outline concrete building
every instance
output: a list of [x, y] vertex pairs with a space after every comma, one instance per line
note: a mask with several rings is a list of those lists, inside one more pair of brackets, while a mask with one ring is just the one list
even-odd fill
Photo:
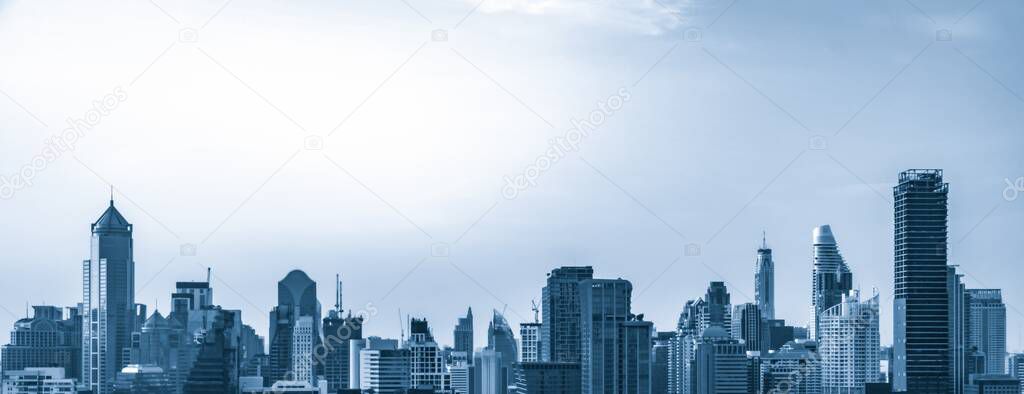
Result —
[[520, 323], [520, 347], [521, 353], [520, 358], [520, 362], [541, 362], [540, 345], [540, 335], [542, 324], [537, 322], [532, 323]]
[[593, 278], [593, 268], [588, 266], [582, 267], [562, 267], [554, 269], [548, 275], [546, 285], [542, 291], [542, 313], [541, 348], [545, 357], [541, 357], [544, 361], [563, 362], [580, 362], [580, 324], [579, 281]]
[[880, 370], [879, 298], [877, 294], [862, 302], [857, 291], [852, 291], [850, 296], [844, 296], [840, 303], [822, 312], [819, 329], [820, 338], [818, 343], [821, 363], [823, 394], [863, 394], [865, 384], [883, 381]]
[[1001, 289], [968, 289], [970, 303], [968, 309], [970, 314], [969, 345], [985, 355], [985, 374], [1006, 374], [1006, 307], [1002, 300]]
[[27, 368], [22, 370], [7, 370], [3, 374], [2, 394], [64, 394], [76, 392], [76, 381], [65, 376], [65, 368]]

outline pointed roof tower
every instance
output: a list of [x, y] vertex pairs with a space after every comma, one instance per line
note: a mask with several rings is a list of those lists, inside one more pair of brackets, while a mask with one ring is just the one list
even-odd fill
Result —
[[92, 230], [94, 233], [99, 232], [131, 232], [131, 225], [115, 207], [113, 197], [113, 192], [111, 192], [110, 204], [106, 210], [97, 220], [92, 226]]

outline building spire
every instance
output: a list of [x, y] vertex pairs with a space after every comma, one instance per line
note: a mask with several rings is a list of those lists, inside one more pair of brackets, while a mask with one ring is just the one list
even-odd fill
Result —
[[110, 206], [113, 207], [114, 205], [114, 188], [112, 184], [110, 186]]
[[340, 274], [336, 274], [336, 301], [335, 308], [340, 315], [341, 311], [342, 297], [341, 291], [342, 291], [341, 287]]
[[762, 249], [767, 249], [766, 238], [766, 233], [763, 229], [762, 231]]

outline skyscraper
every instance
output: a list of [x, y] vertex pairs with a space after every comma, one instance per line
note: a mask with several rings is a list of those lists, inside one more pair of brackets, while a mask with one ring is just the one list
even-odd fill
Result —
[[420, 389], [429, 387], [435, 392], [447, 392], [450, 388], [450, 376], [446, 370], [443, 356], [438, 345], [435, 341], [426, 319], [412, 318], [409, 324], [409, 339], [403, 344], [403, 348], [408, 350], [410, 355], [411, 387]]
[[547, 283], [542, 292], [542, 317], [543, 328], [541, 334], [541, 349], [547, 356], [543, 361], [568, 362], [580, 362], [580, 324], [579, 281], [593, 278], [593, 268], [588, 266], [583, 267], [562, 267], [554, 269], [547, 277]]
[[857, 291], [853, 291], [849, 296], [844, 296], [840, 303], [826, 310], [821, 314], [819, 330], [820, 337], [818, 342], [821, 362], [823, 392], [829, 394], [838, 394], [861, 393], [866, 383], [881, 382], [880, 365], [879, 300], [877, 293], [871, 298], [862, 302]]
[[985, 372], [991, 374], [1001, 374], [1006, 373], [1005, 359], [1006, 355], [1006, 308], [1001, 296], [1001, 289], [968, 289], [970, 302], [969, 309], [970, 317], [969, 344], [985, 355]]
[[83, 289], [82, 372], [83, 384], [96, 394], [107, 394], [111, 392], [118, 372], [125, 366], [124, 359], [125, 349], [129, 348], [131, 335], [136, 325], [132, 226], [115, 207], [111, 198], [109, 207], [91, 227], [91, 258], [83, 262]]
[[757, 305], [761, 310], [761, 314], [765, 320], [769, 320], [774, 319], [775, 286], [774, 285], [774, 265], [772, 255], [772, 251], [767, 245], [765, 237], [763, 235], [762, 246], [757, 250], [755, 284], [755, 300]]
[[697, 313], [698, 335], [702, 333], [704, 330], [713, 325], [722, 327], [726, 332], [731, 334], [732, 321], [731, 316], [731, 298], [724, 282], [718, 281], [712, 281], [709, 286], [703, 299], [698, 301], [696, 305], [697, 309]]
[[382, 393], [400, 392], [411, 387], [410, 351], [406, 349], [398, 349], [398, 342], [394, 340], [372, 337], [365, 340], [365, 347], [359, 351], [359, 376], [358, 380], [361, 390]]
[[916, 393], [952, 393], [952, 364], [950, 358], [949, 295], [947, 274], [947, 250], [948, 184], [943, 182], [942, 170], [934, 169], [904, 171], [899, 176], [899, 183], [894, 188], [895, 217], [894, 252], [895, 286], [894, 306], [893, 391]]
[[652, 363], [653, 359], [652, 348], [653, 322], [640, 320], [638, 316], [630, 320], [620, 324], [616, 341], [619, 346], [617, 353], [617, 363], [616, 377], [617, 387], [613, 392], [644, 394], [650, 394], [652, 385]]
[[500, 355], [501, 381], [501, 387], [506, 388], [512, 383], [513, 375], [512, 365], [517, 361], [518, 353], [518, 346], [513, 332], [509, 324], [503, 315], [494, 309], [492, 320], [489, 325], [488, 330], [488, 343], [487, 348], [493, 350]]
[[541, 324], [536, 322], [532, 323], [520, 323], [520, 330], [521, 352], [520, 362], [540, 362], [540, 336]]
[[62, 378], [76, 378], [81, 371], [81, 344], [82, 340], [80, 315], [77, 308], [69, 308], [70, 316], [65, 320], [60, 308], [53, 306], [33, 306], [33, 317], [16, 320], [10, 335], [10, 343], [3, 346], [0, 352], [0, 372], [18, 371], [33, 368], [50, 368], [59, 367], [62, 371]]
[[579, 298], [581, 321], [581, 340], [580, 344], [582, 385], [584, 394], [603, 393], [613, 393], [621, 387], [622, 382], [618, 373], [623, 366], [618, 357], [620, 352], [619, 333], [623, 326], [631, 317], [630, 307], [632, 286], [629, 281], [621, 279], [589, 279], [579, 282]]
[[984, 373], [984, 354], [980, 353], [977, 348], [970, 345], [970, 338], [971, 318], [969, 309], [970, 297], [963, 280], [963, 274], [957, 273], [957, 266], [947, 266], [947, 284], [949, 295], [949, 317], [950, 359], [952, 375], [952, 389], [954, 394], [963, 394], [971, 373]]
[[731, 331], [732, 337], [742, 341], [745, 351], [749, 351], [760, 352], [766, 354], [768, 350], [766, 340], [766, 329], [764, 325], [766, 320], [762, 318], [762, 311], [757, 305], [750, 303], [745, 303], [736, 306], [732, 314]]
[[834, 236], [829, 225], [822, 225], [814, 229], [812, 239], [813, 244], [812, 305], [812, 315], [810, 321], [811, 326], [808, 334], [816, 340], [818, 333], [818, 322], [822, 312], [839, 303], [842, 299], [852, 288], [852, 275], [840, 253]]
[[[300, 318], [309, 317], [312, 322], [318, 322], [322, 319], [320, 305], [316, 298], [316, 284], [303, 272], [299, 270], [293, 270], [284, 278], [278, 282], [278, 304], [270, 313], [270, 328], [269, 332], [270, 348], [270, 362], [266, 385], [270, 385], [278, 380], [296, 380], [292, 375], [295, 371], [293, 353], [295, 348], [293, 344]], [[309, 328], [313, 349], [320, 344], [319, 325], [314, 323]], [[310, 357], [310, 362], [315, 368], [314, 360]]]
[[341, 388], [349, 388], [350, 372], [349, 364], [350, 360], [350, 340], [362, 338], [362, 319], [358, 317], [353, 318], [350, 313], [348, 317], [343, 317], [342, 298], [342, 284], [340, 276], [336, 276], [336, 293], [335, 306], [323, 320], [323, 369], [324, 377], [328, 383], [328, 391], [334, 392]]
[[760, 380], [759, 384], [760, 388], [759, 393], [817, 394], [822, 394], [821, 371], [821, 364], [819, 358], [814, 349], [816, 343], [811, 342], [790, 342], [784, 345], [777, 351], [762, 357]]
[[466, 316], [458, 319], [457, 323], [454, 330], [454, 351], [465, 352], [466, 356], [471, 359], [474, 351], [474, 334], [472, 310], [470, 306], [467, 311]]
[[715, 325], [707, 328], [695, 343], [692, 363], [693, 367], [690, 393], [697, 394], [746, 394], [750, 392], [749, 387], [746, 355], [743, 344], [730, 337], [729, 333], [721, 326]]

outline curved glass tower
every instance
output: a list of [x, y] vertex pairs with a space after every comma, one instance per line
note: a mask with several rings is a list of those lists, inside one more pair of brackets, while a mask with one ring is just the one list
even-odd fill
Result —
[[809, 333], [816, 340], [819, 336], [818, 329], [821, 315], [826, 310], [840, 303], [852, 288], [852, 274], [839, 252], [836, 240], [829, 224], [814, 228], [812, 237], [813, 247], [812, 302], [812, 315]]

